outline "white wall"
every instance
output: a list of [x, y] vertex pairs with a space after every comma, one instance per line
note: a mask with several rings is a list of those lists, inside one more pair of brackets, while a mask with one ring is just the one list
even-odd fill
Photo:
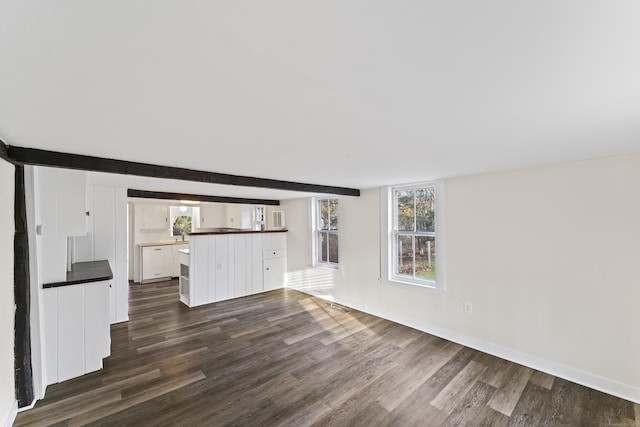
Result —
[[[343, 214], [341, 220], [341, 271], [323, 277], [306, 288], [321, 287], [320, 292], [346, 304], [581, 383], [635, 401], [640, 401], [640, 348], [636, 329], [640, 322], [640, 268], [640, 155], [449, 179], [445, 181], [444, 217], [446, 230], [446, 292], [439, 293], [413, 286], [392, 284], [380, 279], [380, 189], [364, 190], [360, 198], [342, 198]], [[289, 282], [303, 288], [301, 277], [313, 278], [313, 269], [309, 269], [310, 255], [309, 200], [284, 201], [283, 206], [287, 210]], [[473, 303], [473, 314], [465, 314], [462, 309], [465, 300]]]
[[16, 415], [17, 403], [15, 398], [14, 367], [14, 257], [13, 247], [14, 241], [14, 166], [0, 158], [0, 194], [2, 198], [0, 205], [0, 344], [0, 383], [0, 425], [11, 425]]

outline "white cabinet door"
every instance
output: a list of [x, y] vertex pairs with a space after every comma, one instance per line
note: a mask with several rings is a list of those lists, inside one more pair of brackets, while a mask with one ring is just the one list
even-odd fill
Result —
[[140, 229], [164, 229], [169, 227], [169, 210], [168, 206], [160, 205], [144, 204], [139, 206], [138, 213], [140, 217], [139, 226]]
[[41, 217], [42, 235], [75, 236], [82, 236], [86, 234], [86, 172], [82, 171], [43, 167], [38, 167], [35, 174], [38, 184]]
[[59, 169], [58, 172], [58, 234], [65, 236], [82, 236], [86, 234], [87, 229], [86, 222], [86, 172], [77, 170]]
[[250, 205], [234, 204], [236, 205], [228, 205], [226, 213], [226, 224], [225, 226], [229, 228], [246, 229], [252, 228], [253, 207]]
[[[84, 374], [84, 318], [85, 318], [83, 285], [73, 285], [58, 288], [58, 381], [61, 382]], [[106, 300], [104, 304], [109, 304]]]
[[263, 282], [264, 290], [270, 290], [284, 287], [286, 268], [286, 233], [275, 232], [277, 233], [267, 233], [263, 235]]
[[278, 258], [264, 259], [264, 290], [266, 291], [281, 288], [284, 286], [284, 281], [286, 266], [286, 259], [282, 257]]
[[173, 271], [172, 264], [172, 245], [162, 245], [160, 246], [148, 246], [142, 248], [142, 280], [150, 280], [171, 277]]
[[196, 225], [197, 228], [219, 228], [227, 226], [225, 222], [226, 216], [226, 206], [223, 204], [215, 204], [213, 205], [204, 205], [199, 208], [199, 215], [197, 216]]
[[85, 322], [84, 335], [84, 362], [85, 364], [84, 373], [92, 372], [101, 369], [103, 365], [102, 359], [110, 355], [109, 289], [110, 282], [96, 282], [83, 284], [84, 290]]

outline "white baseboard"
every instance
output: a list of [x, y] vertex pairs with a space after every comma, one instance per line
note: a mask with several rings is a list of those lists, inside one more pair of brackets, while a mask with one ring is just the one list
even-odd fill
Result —
[[[495, 356], [569, 381], [633, 402], [640, 404], [640, 388], [631, 385], [625, 384], [568, 366], [544, 359], [493, 343], [485, 341], [440, 327], [423, 322], [416, 322], [410, 319], [401, 319], [396, 315], [386, 312], [371, 310], [367, 307], [354, 306], [348, 301], [340, 301], [339, 299], [331, 298], [336, 303], [419, 330], [439, 337]], [[297, 289], [303, 292], [320, 298], [329, 299], [324, 295], [301, 289]]]
[[15, 421], [18, 411], [18, 403], [16, 399], [13, 404], [11, 409], [4, 424], [5, 427], [11, 427]]

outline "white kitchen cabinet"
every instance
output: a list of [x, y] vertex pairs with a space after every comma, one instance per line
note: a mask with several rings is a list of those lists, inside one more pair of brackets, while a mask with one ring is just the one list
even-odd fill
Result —
[[40, 198], [40, 209], [41, 216], [40, 221], [42, 235], [49, 236], [82, 236], [86, 234], [86, 172], [66, 169], [43, 167], [37, 167], [34, 172], [38, 183]]
[[228, 205], [226, 211], [226, 223], [225, 227], [229, 228], [240, 229], [253, 229], [253, 206], [247, 205], [236, 204], [234, 205]]
[[286, 233], [267, 233], [263, 235], [263, 290], [266, 291], [284, 287], [286, 268]]
[[85, 235], [87, 231], [86, 220], [86, 172], [77, 170], [59, 169], [58, 172], [58, 234], [65, 236], [81, 236]]
[[207, 229], [214, 228], [221, 228], [226, 227], [226, 205], [222, 204], [213, 204], [209, 205], [202, 205], [197, 210], [198, 212], [195, 216], [195, 227]]
[[180, 254], [179, 249], [189, 249], [189, 243], [184, 243], [182, 244], [172, 244], [172, 277], [180, 277]]
[[173, 273], [173, 265], [172, 261], [173, 257], [172, 249], [172, 245], [162, 245], [158, 246], [146, 246], [142, 247], [141, 255], [142, 265], [142, 282], [170, 278]]
[[286, 258], [282, 256], [274, 258], [264, 259], [264, 270], [263, 274], [264, 282], [264, 290], [267, 291], [284, 287], [284, 281], [286, 269]]
[[140, 229], [148, 230], [149, 229], [162, 229], [169, 228], [169, 207], [164, 205], [146, 204], [140, 204], [135, 212], [137, 216], [136, 221]]
[[47, 385], [71, 379], [103, 368], [103, 358], [110, 356], [109, 301], [109, 280], [43, 289], [43, 306], [45, 345], [45, 353], [47, 364]]

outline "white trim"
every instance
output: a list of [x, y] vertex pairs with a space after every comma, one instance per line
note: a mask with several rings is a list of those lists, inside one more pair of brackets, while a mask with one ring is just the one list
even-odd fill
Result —
[[[336, 196], [330, 197], [317, 196], [317, 197], [310, 197], [310, 212], [311, 234], [311, 260], [310, 265], [315, 268], [322, 268], [337, 271], [342, 271], [342, 251], [341, 232], [343, 208], [341, 198]], [[334, 199], [338, 201], [338, 227], [337, 231], [329, 230], [326, 232], [336, 234], [338, 237], [338, 263], [322, 262], [318, 262], [318, 233], [317, 202], [320, 200], [330, 200]], [[329, 256], [327, 252], [327, 257]]]
[[[446, 292], [445, 255], [445, 214], [444, 209], [445, 189], [444, 180], [437, 180], [403, 185], [382, 187], [380, 196], [381, 204], [381, 245], [380, 282], [387, 285], [396, 284], [403, 286], [413, 286], [440, 293]], [[392, 237], [395, 219], [394, 214], [395, 204], [393, 190], [398, 189], [416, 188], [423, 186], [433, 186], [435, 191], [435, 229], [434, 234], [436, 238], [436, 280], [419, 280], [406, 277], [395, 274], [395, 241]]]
[[334, 298], [327, 298], [323, 295], [300, 289], [299, 291], [331, 301], [369, 314], [425, 332], [470, 348], [484, 352], [509, 361], [594, 389], [635, 403], [640, 404], [640, 388], [609, 379], [575, 368], [548, 360], [510, 348], [476, 338], [424, 322], [418, 322], [386, 312], [373, 310], [368, 307]]
[[7, 418], [4, 423], [4, 427], [10, 427], [14, 424], [18, 411], [18, 401], [14, 400], [12, 407], [7, 416]]

